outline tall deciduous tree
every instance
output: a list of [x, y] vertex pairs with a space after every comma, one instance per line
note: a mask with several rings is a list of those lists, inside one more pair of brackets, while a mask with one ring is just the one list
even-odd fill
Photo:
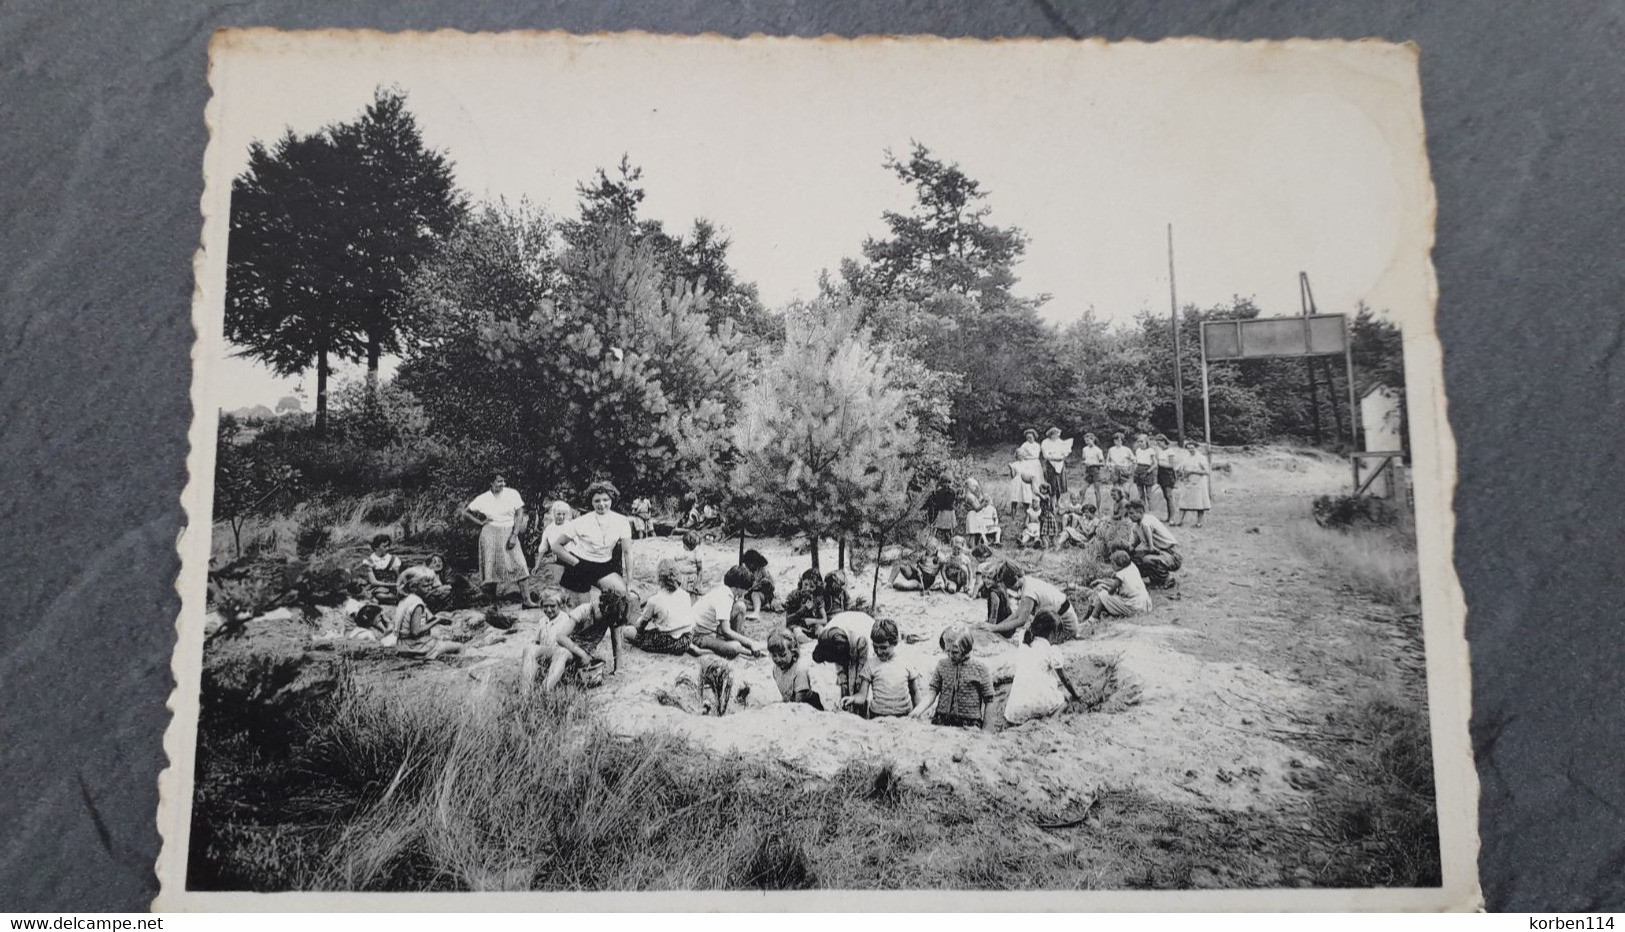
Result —
[[316, 421], [319, 431], [326, 428], [328, 376], [334, 360], [366, 360], [370, 385], [375, 385], [380, 355], [397, 350], [406, 311], [405, 285], [416, 267], [460, 220], [466, 205], [454, 186], [451, 163], [441, 154], [427, 150], [402, 93], [380, 90], [360, 118], [304, 137], [288, 132], [271, 148], [257, 142], [251, 145], [248, 168], [234, 180], [227, 262], [226, 335], [245, 355], [260, 359], [281, 375], [301, 374], [314, 365], [317, 374]]
[[456, 187], [452, 163], [443, 152], [428, 150], [414, 116], [406, 107], [405, 94], [380, 89], [359, 119], [330, 128], [329, 134], [352, 174], [345, 206], [349, 224], [340, 232], [349, 273], [344, 284], [365, 340], [368, 393], [376, 387], [381, 354], [400, 351], [399, 329], [408, 322], [407, 284], [415, 269], [462, 220], [468, 205]]
[[270, 149], [258, 142], [251, 145], [247, 169], [234, 180], [226, 279], [225, 336], [245, 355], [259, 359], [280, 375], [299, 375], [314, 366], [317, 374], [316, 423], [319, 431], [326, 427], [328, 378], [333, 360], [358, 358], [365, 347], [340, 288], [333, 287], [346, 273], [342, 250], [335, 250], [325, 232], [343, 227], [342, 205], [331, 193], [344, 184], [342, 161], [331, 139], [323, 133], [300, 137], [289, 131]]
[[906, 389], [899, 383], [892, 351], [857, 326], [862, 309], [821, 299], [810, 305], [793, 306], [786, 311], [786, 344], [745, 397], [733, 439], [739, 456], [732, 472], [732, 486], [755, 504], [755, 516], [770, 526], [799, 533], [812, 543], [812, 566], [819, 568], [817, 541], [831, 535], [860, 536], [872, 530], [873, 517], [907, 498], [911, 458], [921, 442]]

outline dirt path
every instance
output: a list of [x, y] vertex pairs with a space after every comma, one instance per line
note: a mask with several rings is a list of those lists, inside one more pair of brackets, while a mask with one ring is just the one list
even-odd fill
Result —
[[[1117, 670], [1118, 698], [1103, 712], [1070, 714], [993, 734], [938, 728], [921, 721], [870, 721], [779, 702], [766, 659], [736, 661], [739, 678], [751, 686], [750, 700], [723, 718], [703, 718], [668, 703], [694, 695], [694, 661], [629, 651], [623, 669], [593, 695], [607, 722], [622, 733], [674, 733], [720, 753], [769, 757], [813, 776], [828, 777], [851, 761], [890, 762], [909, 779], [934, 783], [981, 784], [1039, 811], [1064, 811], [1086, 803], [1104, 789], [1136, 789], [1168, 801], [1229, 811], [1288, 807], [1314, 784], [1319, 765], [1305, 736], [1356, 691], [1399, 682], [1407, 692], [1420, 691], [1420, 645], [1406, 640], [1380, 607], [1333, 584], [1294, 547], [1286, 527], [1307, 515], [1310, 497], [1338, 489], [1344, 474], [1334, 461], [1270, 452], [1237, 460], [1214, 480], [1215, 511], [1203, 528], [1175, 528], [1187, 556], [1177, 596], [1154, 593], [1155, 611], [1061, 648], [1071, 659]], [[927, 674], [937, 661], [936, 635], [948, 624], [981, 619], [983, 606], [959, 596], [883, 591], [879, 610], [921, 641], [901, 646], [898, 656]], [[472, 681], [510, 689], [519, 651], [536, 629], [535, 613], [526, 612], [518, 632], [457, 662]], [[807, 560], [780, 541], [753, 541], [769, 558], [784, 592]], [[639, 545], [636, 556], [640, 579], [679, 544], [659, 539]], [[1073, 582], [1075, 558], [1047, 555], [1034, 570], [1058, 582]], [[713, 582], [737, 555], [731, 544], [702, 548], [708, 576]], [[999, 638], [978, 641], [977, 655], [994, 668], [1008, 661], [1012, 647]], [[818, 667], [813, 681], [828, 702], [835, 694], [833, 671]]]

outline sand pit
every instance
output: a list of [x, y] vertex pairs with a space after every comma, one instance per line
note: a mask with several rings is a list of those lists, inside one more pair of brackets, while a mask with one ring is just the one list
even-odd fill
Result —
[[[738, 682], [749, 686], [749, 698], [723, 718], [697, 715], [696, 659], [648, 654], [629, 647], [621, 671], [592, 692], [593, 703], [610, 727], [624, 734], [655, 733], [679, 735], [719, 754], [737, 754], [779, 761], [812, 777], [829, 778], [850, 762], [889, 763], [906, 779], [932, 784], [982, 783], [1010, 799], [1046, 812], [1084, 805], [1103, 787], [1133, 787], [1172, 800], [1241, 810], [1280, 801], [1274, 798], [1296, 793], [1287, 774], [1305, 765], [1304, 754], [1267, 735], [1269, 724], [1308, 700], [1305, 689], [1250, 665], [1201, 660], [1178, 647], [1193, 634], [1152, 615], [1133, 624], [1117, 623], [1060, 648], [1084, 693], [1111, 674], [1111, 696], [1099, 712], [1071, 712], [993, 734], [938, 727], [919, 720], [872, 720], [782, 703], [771, 679], [769, 659], [733, 661]], [[982, 602], [936, 592], [925, 595], [882, 590], [879, 613], [895, 619], [904, 635], [921, 639], [898, 647], [899, 658], [927, 675], [941, 656], [935, 638], [946, 625], [979, 621], [985, 612]], [[470, 651], [458, 664], [475, 664], [477, 680], [510, 683], [523, 645], [534, 637], [540, 613], [523, 610], [519, 628], [500, 643]], [[781, 542], [756, 541], [787, 588], [806, 559]], [[1001, 637], [980, 633], [975, 654], [998, 675], [1016, 648]], [[676, 541], [659, 539], [639, 543], [636, 564], [649, 567], [679, 548]], [[833, 667], [814, 664], [814, 684], [829, 708], [837, 697]], [[717, 577], [737, 551], [711, 545], [702, 549], [709, 577]], [[749, 632], [760, 637], [781, 619], [769, 613]]]
[[[1280, 534], [1256, 532], [1293, 520], [1305, 509], [1303, 491], [1338, 482], [1333, 464], [1279, 457], [1240, 464], [1251, 485], [1272, 477], [1290, 489], [1290, 494], [1262, 497], [1256, 485], [1230, 499], [1247, 501], [1249, 515], [1215, 512], [1204, 529], [1179, 528], [1188, 549], [1177, 595], [1154, 593], [1155, 610], [1148, 616], [1110, 623], [1060, 648], [1084, 691], [1108, 689], [1097, 711], [1074, 711], [993, 734], [938, 727], [919, 720], [875, 720], [781, 703], [766, 658], [734, 660], [737, 681], [749, 686], [749, 698], [721, 718], [698, 715], [697, 660], [649, 654], [629, 647], [620, 671], [590, 693], [594, 707], [611, 728], [623, 734], [671, 734], [712, 751], [778, 762], [811, 778], [828, 778], [852, 762], [891, 765], [904, 779], [931, 786], [980, 786], [1037, 811], [1057, 813], [1085, 805], [1104, 788], [1137, 790], [1173, 802], [1234, 811], [1287, 806], [1315, 784], [1320, 762], [1293, 738], [1338, 700], [1322, 684], [1343, 682], [1348, 666], [1337, 650], [1371, 606], [1317, 584], [1316, 573]], [[961, 596], [896, 592], [882, 585], [878, 614], [895, 619], [906, 638], [897, 655], [927, 675], [940, 658], [936, 637], [947, 624], [982, 620], [984, 604]], [[448, 662], [391, 667], [393, 676], [416, 676], [412, 669], [453, 671], [472, 688], [513, 688], [521, 649], [534, 637], [540, 613], [521, 610], [519, 627], [499, 642], [470, 650]], [[751, 540], [769, 559], [782, 596], [810, 560], [780, 540]], [[634, 586], [648, 591], [657, 561], [681, 550], [676, 539], [651, 539], [636, 546]], [[737, 557], [737, 541], [702, 545], [707, 581], [714, 584]], [[997, 672], [1010, 660], [1013, 644], [979, 632], [975, 654]], [[1037, 573], [1069, 584], [1076, 557], [1050, 554], [1039, 561]], [[834, 668], [814, 665], [814, 683], [829, 708], [836, 704]], [[763, 638], [783, 618], [769, 612], [747, 632]], [[824, 567], [834, 564], [833, 547], [820, 554]], [[869, 575], [853, 588], [868, 598]]]

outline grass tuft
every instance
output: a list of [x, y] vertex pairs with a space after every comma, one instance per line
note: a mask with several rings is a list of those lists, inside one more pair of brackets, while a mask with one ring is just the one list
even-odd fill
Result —
[[1361, 528], [1343, 531], [1320, 528], [1311, 522], [1305, 521], [1288, 527], [1286, 533], [1289, 539], [1308, 559], [1321, 565], [1339, 582], [1358, 592], [1404, 613], [1419, 612], [1421, 595], [1419, 565], [1413, 535], [1394, 529]]

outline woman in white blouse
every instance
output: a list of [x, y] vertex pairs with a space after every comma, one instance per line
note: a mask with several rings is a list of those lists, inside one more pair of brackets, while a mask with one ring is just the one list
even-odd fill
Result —
[[1040, 445], [1045, 479], [1050, 485], [1052, 495], [1058, 500], [1068, 492], [1065, 462], [1072, 452], [1073, 443], [1071, 439], [1062, 440], [1060, 428], [1051, 427]]
[[1029, 429], [1024, 432], [1024, 443], [1016, 450], [1016, 460], [1010, 464], [1011, 480], [1009, 499], [1013, 514], [1020, 519], [1034, 498], [1034, 487], [1042, 481], [1041, 448], [1036, 430]]
[[576, 594], [586, 594], [591, 588], [628, 594], [627, 580], [632, 560], [632, 527], [628, 518], [612, 510], [613, 498], [619, 493], [611, 483], [600, 481], [592, 484], [587, 490], [592, 509], [562, 526], [551, 539], [552, 552], [565, 567], [560, 583], [561, 587]]
[[1180, 517], [1175, 526], [1183, 525], [1186, 514], [1194, 511], [1196, 515], [1195, 527], [1201, 527], [1206, 511], [1211, 509], [1210, 460], [1199, 448], [1195, 441], [1186, 441], [1185, 454], [1178, 467], [1179, 481], [1179, 503]]
[[505, 477], [500, 473], [493, 475], [489, 489], [472, 500], [466, 507], [464, 517], [481, 527], [478, 548], [480, 583], [494, 600], [507, 585], [518, 585], [526, 606], [533, 606], [535, 601], [530, 584], [530, 569], [519, 540], [520, 520], [526, 506], [518, 490], [506, 486]]

